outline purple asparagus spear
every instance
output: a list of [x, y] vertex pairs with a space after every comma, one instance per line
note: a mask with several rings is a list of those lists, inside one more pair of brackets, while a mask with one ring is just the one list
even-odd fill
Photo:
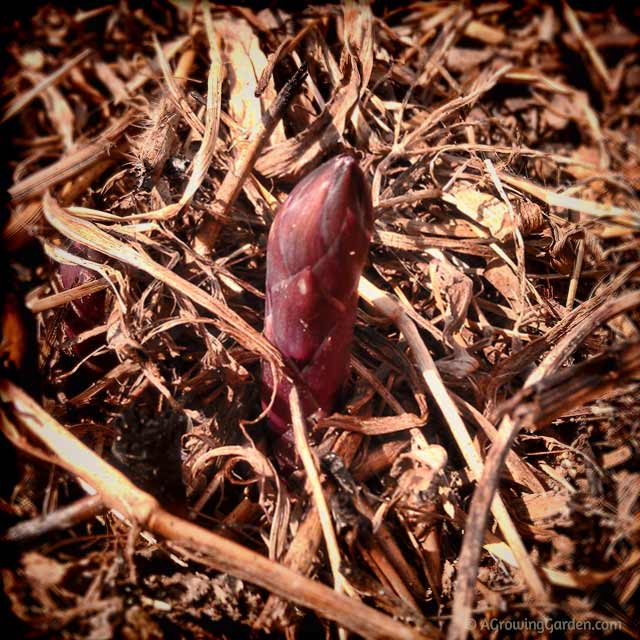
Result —
[[[296, 186], [280, 209], [270, 231], [267, 252], [265, 335], [298, 368], [302, 384], [298, 385], [304, 410], [308, 416], [319, 409], [325, 414], [333, 411], [341, 389], [348, 376], [351, 344], [358, 300], [357, 286], [367, 257], [373, 222], [370, 188], [356, 160], [349, 155], [340, 155], [328, 161], [313, 171]], [[271, 429], [281, 437], [291, 428], [288, 398], [291, 387], [287, 380], [282, 380], [269, 419]], [[270, 367], [263, 366], [263, 405], [269, 402], [274, 384]]]
[[[90, 329], [104, 322], [106, 311], [106, 294], [104, 290], [89, 294], [72, 302], [65, 315], [63, 323], [66, 336], [73, 340], [81, 333]], [[69, 289], [93, 280], [98, 276], [92, 271], [79, 265], [71, 264], [60, 264], [58, 270], [60, 279], [63, 289]], [[75, 253], [95, 262], [102, 262], [100, 254], [74, 242], [71, 248]], [[74, 344], [73, 348], [76, 354], [83, 357], [92, 351], [90, 344], [84, 343], [82, 345]]]

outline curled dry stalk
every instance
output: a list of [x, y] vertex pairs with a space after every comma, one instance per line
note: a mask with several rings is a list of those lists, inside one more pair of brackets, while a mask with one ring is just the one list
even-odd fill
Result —
[[118, 511], [138, 526], [197, 553], [202, 562], [210, 566], [262, 587], [277, 595], [301, 606], [311, 608], [319, 615], [335, 621], [341, 626], [365, 637], [382, 640], [391, 637], [406, 640], [417, 640], [432, 637], [409, 627], [353, 599], [338, 593], [320, 583], [309, 579], [240, 545], [164, 510], [156, 499], [138, 488], [124, 475], [91, 450], [56, 421], [23, 391], [6, 379], [0, 382], [0, 399], [6, 406], [1, 412], [3, 434], [18, 448], [23, 448], [24, 435], [18, 430], [17, 425], [53, 455], [59, 465], [94, 488], [107, 506]]
[[[334, 582], [335, 592], [348, 594], [352, 598], [356, 598], [356, 593], [341, 571], [341, 556], [327, 501], [323, 490], [318, 471], [317, 462], [308, 442], [302, 404], [295, 385], [293, 385], [290, 392], [289, 399], [295, 447], [304, 467], [312, 498], [319, 517]], [[341, 638], [347, 638], [344, 629], [340, 628], [339, 633]]]
[[235, 166], [230, 168], [217, 193], [209, 215], [203, 222], [197, 234], [194, 246], [196, 253], [203, 256], [208, 256], [218, 236], [221, 224], [227, 217], [230, 209], [241, 190], [244, 183], [252, 171], [257, 158], [283, 116], [287, 107], [301, 86], [307, 76], [307, 67], [301, 66], [285, 85], [279, 93], [275, 101], [264, 115], [260, 123], [256, 125], [251, 135], [251, 142], [242, 151], [236, 162]]
[[162, 265], [158, 264], [142, 251], [115, 238], [88, 221], [71, 215], [61, 207], [51, 195], [46, 193], [43, 202], [45, 216], [50, 224], [62, 234], [71, 240], [143, 271], [160, 281], [164, 282], [199, 305], [214, 313], [220, 323], [222, 328], [250, 350], [255, 348], [270, 362], [280, 363], [281, 359], [277, 350], [259, 333], [234, 311], [220, 303], [220, 301]]
[[503, 416], [497, 438], [492, 445], [474, 494], [465, 527], [465, 534], [459, 559], [451, 623], [447, 635], [447, 640], [463, 640], [467, 637], [476, 584], [481, 549], [491, 504], [496, 494], [501, 470], [514, 440], [523, 429], [539, 429], [564, 413], [624, 384], [631, 379], [640, 379], [640, 342], [612, 349], [608, 352], [579, 365], [565, 369], [559, 373], [546, 376], [536, 383], [527, 387], [503, 408]]
[[[396, 324], [412, 350], [418, 367], [429, 390], [442, 412], [454, 438], [462, 454], [477, 480], [482, 476], [483, 463], [462, 420], [455, 404], [444, 385], [431, 356], [420, 336], [414, 323], [402, 306], [391, 295], [384, 292], [363, 277], [360, 281], [359, 291], [362, 298], [381, 312]], [[544, 584], [531, 560], [519, 534], [500, 496], [496, 495], [492, 503], [491, 508], [501, 530], [513, 552], [533, 597], [541, 604], [547, 602], [548, 596]]]

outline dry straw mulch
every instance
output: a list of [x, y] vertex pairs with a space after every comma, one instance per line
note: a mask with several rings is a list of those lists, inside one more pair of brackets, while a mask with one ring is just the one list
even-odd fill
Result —
[[[601, 636], [606, 628], [634, 636], [640, 571], [638, 442], [640, 349], [639, 168], [640, 44], [637, 10], [610, 6], [588, 12], [565, 4], [420, 2], [386, 9], [378, 4], [312, 5], [289, 11], [162, 1], [137, 4], [122, 2], [70, 11], [44, 4], [31, 16], [4, 23], [3, 140], [10, 173], [6, 207], [1, 400], [3, 447], [4, 585], [6, 620], [30, 637], [136, 637], [363, 636], [372, 638], [485, 637], [521, 626], [523, 636], [548, 635], [562, 624], [578, 637]], [[302, 419], [291, 396], [300, 469], [286, 472], [273, 462], [259, 395], [260, 361], [284, 372], [282, 356], [262, 335], [266, 234], [279, 206], [297, 180], [325, 158], [345, 150], [356, 154], [371, 182], [376, 221], [369, 262], [363, 278], [350, 381], [337, 415]]]

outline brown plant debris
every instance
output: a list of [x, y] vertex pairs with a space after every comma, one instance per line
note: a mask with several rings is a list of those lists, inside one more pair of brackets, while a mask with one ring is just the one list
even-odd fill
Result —
[[[637, 636], [640, 577], [640, 56], [640, 12], [633, 3], [447, 2], [313, 4], [278, 8], [278, 3], [125, 2], [14, 6], [3, 16], [0, 121], [5, 152], [3, 191], [0, 408], [3, 621], [14, 637], [119, 638], [365, 637], [370, 638], [560, 637]], [[263, 335], [267, 233], [279, 208], [297, 181], [323, 162], [344, 152], [356, 157], [371, 186], [375, 220], [370, 253], [362, 279], [349, 378], [334, 416], [303, 415], [295, 367]], [[260, 396], [261, 365], [277, 380], [291, 379], [298, 470], [278, 465]]]

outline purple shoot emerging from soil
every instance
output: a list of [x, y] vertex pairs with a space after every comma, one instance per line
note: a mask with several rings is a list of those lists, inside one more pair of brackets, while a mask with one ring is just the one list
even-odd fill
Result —
[[[373, 225], [373, 216], [370, 187], [356, 160], [349, 155], [340, 155], [328, 161], [313, 171], [296, 186], [278, 212], [268, 237], [266, 289], [265, 335], [299, 371], [301, 383], [298, 387], [305, 413], [309, 415], [319, 410], [326, 415], [333, 411], [348, 374], [352, 339], [358, 299], [358, 282], [366, 262]], [[277, 436], [290, 442], [291, 421], [288, 400], [291, 385], [284, 379], [279, 385], [275, 402], [269, 416], [270, 427]], [[270, 368], [265, 365], [262, 372], [263, 390], [263, 405], [268, 405], [274, 382]]]
[[[79, 334], [92, 328], [104, 322], [106, 311], [106, 291], [99, 291], [87, 295], [72, 302], [67, 310], [63, 321], [65, 333], [68, 338], [75, 340]], [[61, 264], [58, 269], [61, 285], [66, 290], [93, 280], [98, 276], [92, 271], [82, 266], [70, 264]], [[71, 250], [88, 259], [98, 262], [102, 260], [100, 254], [74, 243]], [[77, 355], [82, 356], [88, 354], [88, 346], [75, 344], [73, 348]]]

